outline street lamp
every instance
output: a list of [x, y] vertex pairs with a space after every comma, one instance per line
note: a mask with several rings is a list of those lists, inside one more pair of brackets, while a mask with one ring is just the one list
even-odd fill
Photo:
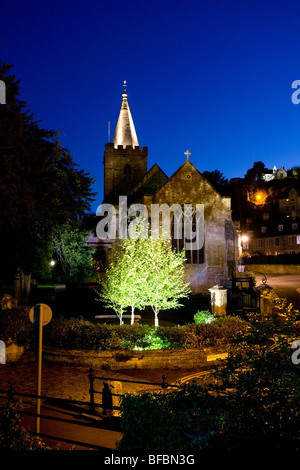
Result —
[[52, 285], [54, 285], [54, 267], [56, 263], [55, 260], [51, 260], [50, 263], [50, 265], [52, 269]]

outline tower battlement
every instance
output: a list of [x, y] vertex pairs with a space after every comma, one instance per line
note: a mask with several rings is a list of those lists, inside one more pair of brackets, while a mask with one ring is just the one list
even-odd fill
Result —
[[142, 147], [138, 146], [133, 147], [128, 145], [125, 146], [121, 145], [115, 146], [114, 143], [106, 143], [105, 146], [105, 152], [110, 152], [111, 154], [114, 153], [120, 155], [128, 156], [129, 153], [134, 154], [138, 156], [148, 156], [148, 147], [146, 146]]

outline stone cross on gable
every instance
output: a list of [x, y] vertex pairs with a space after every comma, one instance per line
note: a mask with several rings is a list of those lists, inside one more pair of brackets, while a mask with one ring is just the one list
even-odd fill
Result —
[[189, 157], [191, 154], [188, 149], [184, 154], [187, 156], [187, 160], [189, 160]]

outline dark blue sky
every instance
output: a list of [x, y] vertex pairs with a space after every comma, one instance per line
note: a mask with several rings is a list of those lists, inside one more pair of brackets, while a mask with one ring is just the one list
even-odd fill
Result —
[[189, 149], [191, 153], [190, 159], [200, 171], [218, 169], [228, 178], [243, 176], [255, 161], [261, 160], [270, 168], [283, 166], [287, 169], [300, 164], [300, 106], [292, 103], [292, 81], [300, 79], [300, 2], [296, 0], [206, 0], [158, 0], [76, 0], [45, 1], [39, 0], [17, 1], [12, 0], [1, 4], [1, 60], [14, 65], [13, 73], [21, 80], [21, 96], [44, 128], [61, 130], [61, 144], [70, 150], [75, 162], [96, 178], [95, 190], [99, 192], [93, 210], [103, 201], [103, 147], [108, 140], [108, 122], [110, 122], [112, 139], [120, 108], [123, 80], [127, 80], [128, 98], [140, 145], [149, 147], [149, 168], [156, 162], [170, 176], [185, 160], [184, 152]]

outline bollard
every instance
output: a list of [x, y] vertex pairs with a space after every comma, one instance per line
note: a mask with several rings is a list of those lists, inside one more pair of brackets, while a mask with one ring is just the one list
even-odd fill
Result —
[[211, 293], [211, 307], [212, 313], [216, 314], [218, 316], [222, 316], [226, 315], [227, 299], [227, 289], [222, 286], [216, 285], [209, 289], [208, 289]]

